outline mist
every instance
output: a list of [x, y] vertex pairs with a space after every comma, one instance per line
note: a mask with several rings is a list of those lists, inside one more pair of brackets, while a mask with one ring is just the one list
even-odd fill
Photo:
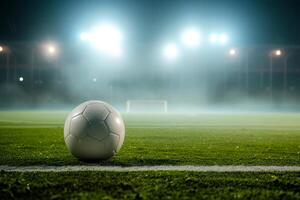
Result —
[[[57, 109], [68, 110], [81, 103], [88, 100], [99, 100], [108, 102], [124, 112], [126, 108], [126, 100], [164, 100], [168, 102], [168, 112], [208, 112], [283, 111], [290, 112], [299, 110], [298, 101], [300, 97], [298, 89], [300, 82], [297, 76], [299, 72], [295, 69], [300, 63], [298, 57], [299, 50], [288, 46], [283, 49], [285, 55], [291, 55], [287, 57], [272, 57], [272, 76], [270, 70], [270, 52], [275, 48], [271, 46], [250, 46], [235, 47], [237, 54], [233, 56], [229, 55], [229, 47], [210, 48], [204, 47], [194, 51], [188, 50], [173, 60], [166, 60], [157, 46], [146, 44], [133, 46], [120, 57], [111, 57], [107, 55], [103, 55], [93, 49], [80, 49], [79, 43], [72, 46], [65, 45], [63, 54], [53, 58], [42, 56], [38, 51], [34, 63], [23, 53], [24, 61], [19, 54], [11, 54], [8, 72], [7, 68], [6, 57], [2, 54], [1, 61], [0, 105], [2, 109]], [[21, 77], [25, 78], [22, 82], [18, 79]], [[18, 46], [19, 50], [24, 47]]]

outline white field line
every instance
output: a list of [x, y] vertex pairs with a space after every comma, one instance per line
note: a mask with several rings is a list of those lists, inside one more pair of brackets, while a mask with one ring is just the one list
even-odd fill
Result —
[[126, 172], [149, 171], [180, 171], [203, 172], [300, 172], [300, 166], [241, 166], [243, 165], [237, 166], [195, 166], [191, 165], [179, 166], [164, 165], [154, 166], [132, 166], [128, 167], [116, 166], [107, 166], [91, 165], [57, 166], [48, 166], [44, 165], [30, 166], [16, 166], [0, 165], [0, 171], [2, 170], [8, 172], [65, 172], [76, 171], [99, 171], [122, 172]]

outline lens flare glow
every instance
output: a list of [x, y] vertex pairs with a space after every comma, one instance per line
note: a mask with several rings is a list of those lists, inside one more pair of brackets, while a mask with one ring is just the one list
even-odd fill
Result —
[[237, 52], [235, 48], [234, 50], [233, 48], [229, 50], [229, 55], [231, 56], [235, 56]]
[[86, 41], [87, 41], [93, 46], [101, 52], [112, 55], [113, 56], [118, 56], [122, 55], [122, 47], [121, 49], [122, 43], [122, 35], [119, 29], [115, 26], [111, 24], [101, 24], [88, 33], [87, 32], [81, 33], [80, 38], [81, 40]]
[[225, 34], [220, 34], [219, 37], [219, 42], [222, 44], [226, 44], [228, 41], [228, 36]]
[[88, 41], [90, 39], [90, 35], [87, 33], [81, 33], [80, 35], [80, 39], [84, 41]]
[[48, 45], [48, 51], [50, 54], [54, 54], [56, 51], [55, 47], [50, 45], [49, 47]]
[[164, 47], [163, 52], [164, 56], [169, 60], [173, 60], [177, 58], [178, 54], [178, 50], [176, 45], [174, 44], [168, 44]]
[[218, 40], [218, 35], [214, 33], [212, 33], [209, 38], [210, 42], [212, 43], [216, 43]]
[[198, 30], [194, 28], [190, 28], [192, 29], [188, 29], [183, 32], [182, 37], [182, 42], [187, 46], [191, 47], [195, 47], [199, 45], [200, 44], [200, 40], [201, 40], [200, 34]]
[[280, 51], [279, 49], [275, 51], [275, 55], [277, 56], [281, 56], [282, 54], [281, 49]]

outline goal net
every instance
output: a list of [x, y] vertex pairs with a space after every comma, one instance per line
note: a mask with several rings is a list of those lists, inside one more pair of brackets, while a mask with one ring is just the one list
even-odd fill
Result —
[[168, 110], [168, 106], [167, 101], [163, 100], [128, 100], [126, 103], [126, 111], [135, 113], [137, 112], [154, 113], [158, 113], [158, 112], [162, 113], [166, 113]]

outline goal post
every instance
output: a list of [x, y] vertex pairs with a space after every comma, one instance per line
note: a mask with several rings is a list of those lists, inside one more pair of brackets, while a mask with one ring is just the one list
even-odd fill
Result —
[[168, 104], [166, 100], [127, 100], [126, 103], [126, 112], [129, 113], [135, 113], [139, 112], [150, 113], [167, 113], [168, 111]]

